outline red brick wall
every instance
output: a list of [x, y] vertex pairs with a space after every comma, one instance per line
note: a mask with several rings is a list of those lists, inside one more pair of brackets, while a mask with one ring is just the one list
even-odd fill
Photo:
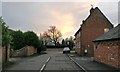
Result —
[[75, 52], [79, 55], [80, 55], [80, 48], [75, 48]]
[[79, 56], [80, 54], [80, 45], [81, 47], [80, 43], [81, 45], [80, 40], [80, 32], [78, 32], [78, 33], [75, 37], [75, 51]]
[[37, 49], [33, 47], [29, 47], [31, 46], [27, 47], [27, 56], [33, 55], [33, 54], [37, 53]]
[[[94, 50], [92, 41], [103, 34], [104, 34], [104, 30], [106, 27], [111, 29], [112, 27], [107, 19], [101, 14], [99, 10], [97, 10], [93, 12], [86, 20], [83, 24], [81, 28], [81, 32], [82, 46], [82, 51], [83, 53], [86, 48], [88, 51], [88, 56], [93, 56], [94, 54]], [[87, 46], [90, 45], [89, 47]]]
[[[0, 47], [0, 62], [5, 62], [6, 61], [6, 48], [4, 47]], [[8, 58], [7, 59], [9, 59], [10, 53], [10, 47], [8, 45], [8, 51], [7, 49], [8, 53], [7, 51], [8, 57], [7, 55]]]
[[94, 55], [95, 61], [96, 61], [112, 66], [118, 68], [120, 68], [120, 52], [119, 54], [120, 50], [119, 47], [118, 42], [100, 42], [100, 43], [95, 45], [94, 48]]
[[0, 47], [0, 63], [2, 63], [2, 47]]
[[4, 48], [1, 48], [2, 52], [2, 61], [3, 63], [6, 59], [6, 48], [2, 47]]
[[11, 55], [14, 57], [15, 56], [29, 56], [35, 54], [33, 53], [37, 53], [37, 49], [31, 46], [26, 46], [20, 49], [15, 51], [11, 51]]

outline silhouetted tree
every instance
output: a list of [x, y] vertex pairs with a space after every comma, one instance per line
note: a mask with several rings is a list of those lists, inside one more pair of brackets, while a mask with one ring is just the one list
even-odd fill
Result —
[[63, 38], [62, 43], [62, 45], [65, 46], [65, 40]]
[[68, 47], [69, 45], [70, 50], [72, 50], [74, 45], [74, 39], [71, 35], [68, 41], [69, 43]]
[[74, 39], [71, 35], [68, 39], [67, 37], [64, 42], [65, 42], [65, 46], [69, 47], [71, 51], [74, 45]]
[[44, 45], [48, 45], [46, 44], [49, 43], [51, 41], [50, 34], [49, 36], [48, 32], [44, 32], [42, 36], [42, 38]]
[[55, 27], [57, 26], [50, 26], [50, 30], [49, 28], [47, 32], [45, 32], [45, 33], [48, 38], [50, 38], [51, 41], [54, 41], [55, 46], [56, 45], [59, 39], [62, 35], [60, 31]]

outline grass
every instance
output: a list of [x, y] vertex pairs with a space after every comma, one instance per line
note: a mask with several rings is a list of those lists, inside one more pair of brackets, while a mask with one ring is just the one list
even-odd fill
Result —
[[14, 64], [15, 64], [15, 62], [7, 61], [8, 62], [3, 62], [2, 65], [3, 70], [4, 69]]
[[45, 51], [42, 51], [41, 53], [40, 51], [40, 55], [47, 54]]
[[41, 53], [37, 53], [30, 56], [37, 56], [45, 54], [48, 54], [44, 51], [39, 52]]

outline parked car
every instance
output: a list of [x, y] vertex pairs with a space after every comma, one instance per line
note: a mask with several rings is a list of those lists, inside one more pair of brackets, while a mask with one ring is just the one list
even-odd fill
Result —
[[70, 53], [70, 51], [69, 47], [65, 47], [63, 50], [63, 54]]

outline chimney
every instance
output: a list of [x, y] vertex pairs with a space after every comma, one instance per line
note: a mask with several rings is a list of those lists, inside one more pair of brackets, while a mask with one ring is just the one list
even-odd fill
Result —
[[90, 10], [90, 15], [94, 12], [94, 8], [92, 7]]

